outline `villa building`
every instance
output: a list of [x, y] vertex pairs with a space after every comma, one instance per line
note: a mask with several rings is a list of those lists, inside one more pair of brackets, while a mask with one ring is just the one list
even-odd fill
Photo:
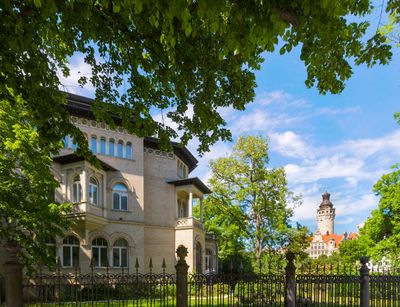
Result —
[[[137, 258], [140, 272], [147, 272], [150, 258], [152, 259], [153, 271], [160, 271], [164, 258], [167, 272], [174, 272], [176, 261], [175, 249], [181, 244], [188, 248], [187, 262], [189, 266], [189, 271], [204, 272], [213, 272], [217, 270], [217, 246], [215, 237], [205, 233], [203, 226], [202, 206], [204, 196], [212, 191], [197, 177], [190, 177], [190, 173], [196, 168], [198, 162], [185, 146], [172, 142], [173, 152], [160, 151], [158, 139], [150, 137], [141, 138], [127, 132], [119, 126], [114, 130], [104, 123], [95, 121], [91, 108], [92, 99], [70, 94], [68, 104], [71, 120], [86, 136], [91, 150], [98, 158], [101, 168], [97, 169], [88, 162], [73, 153], [76, 146], [71, 138], [65, 137], [65, 148], [53, 160], [52, 170], [60, 185], [56, 192], [56, 199], [61, 202], [70, 201], [76, 204], [72, 216], [76, 224], [61, 238], [48, 241], [54, 247], [63, 269], [68, 271], [79, 265], [83, 273], [88, 272], [91, 266], [100, 271], [107, 267], [117, 270], [122, 268], [134, 272]], [[200, 215], [197, 219], [193, 215], [193, 206], [200, 206]]]
[[310, 240], [310, 244], [306, 251], [311, 258], [315, 259], [322, 255], [330, 256], [333, 252], [337, 250], [340, 244], [343, 240], [352, 239], [358, 235], [354, 233], [347, 234], [346, 232], [342, 235], [334, 234], [335, 209], [330, 199], [330, 194], [326, 191], [322, 196], [322, 201], [317, 210], [317, 230], [313, 237]]

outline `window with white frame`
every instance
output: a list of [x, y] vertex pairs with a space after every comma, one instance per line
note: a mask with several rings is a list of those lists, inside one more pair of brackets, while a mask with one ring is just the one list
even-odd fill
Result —
[[119, 183], [115, 184], [112, 191], [113, 203], [113, 210], [117, 210], [126, 211], [128, 210], [128, 191], [127, 187], [123, 184], [122, 183]]
[[128, 244], [126, 240], [122, 239], [118, 239], [114, 244], [112, 251], [113, 267], [127, 267], [128, 265]]
[[107, 267], [108, 265], [108, 258], [107, 254], [108, 246], [107, 241], [103, 238], [97, 238], [92, 241], [92, 264], [96, 267]]
[[97, 181], [94, 177], [90, 177], [89, 184], [89, 202], [94, 205], [97, 206], [99, 205], [99, 195], [98, 190], [99, 192], [99, 186]]
[[186, 165], [182, 162], [179, 160], [178, 159], [178, 164], [177, 173], [178, 177], [182, 178], [186, 178], [187, 175], [186, 170]]
[[77, 203], [81, 202], [82, 190], [82, 188], [79, 175], [76, 175], [73, 179], [71, 187], [71, 200], [73, 203]]
[[69, 236], [65, 238], [64, 238], [63, 242], [62, 251], [62, 265], [65, 267], [74, 267], [79, 265], [79, 240], [74, 236]]

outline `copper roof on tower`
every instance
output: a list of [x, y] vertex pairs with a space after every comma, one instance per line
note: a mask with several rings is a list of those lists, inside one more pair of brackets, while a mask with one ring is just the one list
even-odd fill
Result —
[[322, 207], [328, 207], [332, 208], [333, 206], [332, 202], [330, 200], [330, 194], [327, 192], [326, 192], [322, 194], [322, 199], [323, 199], [320, 205], [320, 209]]

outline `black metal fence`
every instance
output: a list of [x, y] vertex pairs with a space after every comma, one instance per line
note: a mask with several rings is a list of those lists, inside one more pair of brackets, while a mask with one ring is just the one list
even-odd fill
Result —
[[246, 273], [232, 274], [227, 274], [214, 275], [196, 274], [190, 275], [188, 283], [189, 291], [189, 305], [192, 306], [281, 306], [284, 302], [285, 274], [275, 274], [271, 273], [263, 274]]
[[153, 274], [151, 266], [148, 274], [140, 274], [138, 264], [135, 269], [135, 273], [131, 274], [122, 269], [116, 273], [107, 268], [105, 273], [99, 274], [92, 268], [90, 274], [81, 274], [78, 267], [73, 273], [65, 274], [58, 268], [56, 272], [49, 274], [43, 274], [40, 270], [37, 275], [25, 279], [24, 288], [24, 299], [27, 306], [41, 306], [45, 305], [54, 306], [105, 306], [176, 306], [176, 286], [175, 274], [169, 274], [165, 272], [165, 266], [163, 264], [162, 273]]
[[296, 298], [298, 306], [320, 306], [324, 305], [331, 306], [360, 306], [360, 277], [359, 268], [355, 266], [335, 266], [331, 265], [313, 266], [310, 265], [306, 267], [301, 266], [296, 275]]
[[[140, 274], [138, 265], [136, 265], [134, 274], [123, 270], [115, 272], [107, 268], [101, 275], [92, 268], [90, 274], [83, 274], [77, 269], [72, 273], [66, 274], [59, 268], [53, 273], [44, 273], [40, 270], [36, 276], [25, 278], [20, 297], [24, 297], [24, 306], [176, 306], [180, 307], [193, 306], [356, 306], [364, 307], [368, 306], [400, 306], [400, 272], [396, 270], [369, 270], [365, 259], [359, 267], [334, 266], [294, 267], [293, 261], [288, 258], [289, 262], [285, 269], [277, 269], [263, 273], [244, 273], [240, 268], [238, 273], [216, 274], [188, 274], [188, 267], [184, 259], [188, 251], [184, 250], [180, 255], [175, 274], [167, 274], [165, 264], [157, 270], [162, 273], [153, 274], [153, 268], [150, 262], [147, 274]], [[13, 299], [6, 297], [9, 306], [17, 306], [12, 304], [19, 297], [14, 295]], [[15, 282], [14, 287], [6, 289], [6, 293], [15, 293]], [[0, 277], [0, 289], [4, 288], [4, 279]], [[0, 297], [0, 306], [3, 301], [3, 293]], [[12, 284], [8, 275], [9, 279], [6, 283]]]

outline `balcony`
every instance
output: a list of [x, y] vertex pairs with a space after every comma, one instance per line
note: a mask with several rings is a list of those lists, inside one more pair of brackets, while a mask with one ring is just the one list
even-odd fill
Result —
[[202, 223], [194, 218], [195, 217], [186, 217], [184, 218], [180, 218], [178, 219], [176, 224], [176, 228], [181, 229], [186, 229], [193, 228], [195, 227], [199, 229], [204, 230], [204, 227]]

